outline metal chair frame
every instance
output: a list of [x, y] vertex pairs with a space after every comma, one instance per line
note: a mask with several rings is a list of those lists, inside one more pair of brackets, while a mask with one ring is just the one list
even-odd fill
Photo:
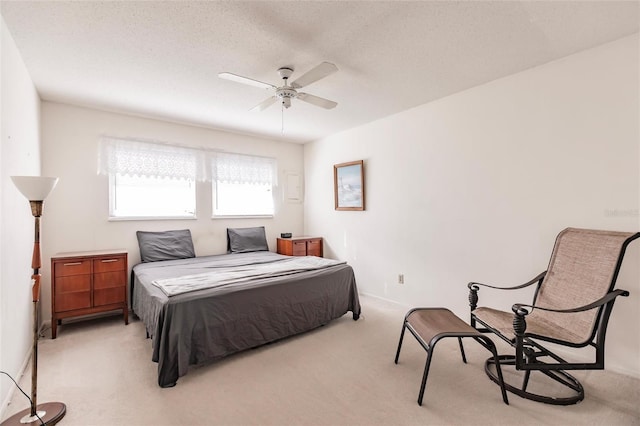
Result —
[[[503, 355], [489, 358], [485, 363], [485, 373], [496, 383], [503, 382], [490, 367], [498, 362], [502, 365], [514, 365], [516, 370], [525, 371], [522, 385], [518, 387], [508, 383], [503, 383], [507, 390], [521, 397], [540, 402], [557, 405], [569, 405], [584, 400], [584, 388], [577, 379], [569, 374], [565, 370], [589, 370], [604, 369], [605, 359], [605, 342], [607, 327], [614, 303], [618, 296], [629, 297], [629, 291], [614, 288], [626, 249], [631, 242], [640, 237], [640, 233], [635, 233], [624, 241], [615, 268], [607, 295], [586, 305], [570, 309], [560, 310], [537, 306], [536, 301], [547, 271], [541, 273], [526, 283], [511, 287], [500, 287], [474, 282], [468, 284], [469, 293], [470, 319], [471, 326], [480, 332], [495, 334], [515, 349], [515, 355]], [[590, 339], [584, 343], [577, 344], [527, 332], [526, 316], [535, 309], [560, 313], [575, 313], [598, 308], [597, 320], [593, 327]], [[489, 324], [478, 319], [474, 314], [478, 301], [478, 292], [481, 287], [502, 290], [513, 290], [525, 288], [535, 284], [536, 286], [532, 305], [517, 303], [512, 306], [515, 339], [511, 339]], [[565, 397], [556, 397], [532, 393], [527, 391], [531, 371], [539, 371], [564, 386], [573, 390], [573, 396]], [[545, 341], [556, 344], [576, 348], [595, 347], [595, 362], [568, 362], [542, 345], [539, 341]], [[550, 362], [541, 361], [540, 358], [551, 358]]]

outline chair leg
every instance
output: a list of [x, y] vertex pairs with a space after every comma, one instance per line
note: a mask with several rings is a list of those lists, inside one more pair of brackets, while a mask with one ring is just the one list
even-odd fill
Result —
[[419, 392], [418, 403], [421, 407], [422, 405], [424, 393], [426, 387], [426, 383], [430, 366], [432, 353], [435, 345], [435, 342], [432, 347], [427, 351], [427, 357], [420, 390]]
[[506, 387], [504, 381], [500, 364], [499, 356], [498, 356], [496, 348], [494, 344], [491, 340], [487, 338], [483, 338], [484, 342], [486, 342], [487, 346], [490, 350], [493, 356], [493, 360], [495, 360], [495, 363], [498, 383], [501, 389], [502, 397], [505, 404], [509, 405], [508, 399], [506, 391]]
[[462, 338], [458, 337], [458, 340], [462, 357], [463, 363], [465, 363], [466, 365], [467, 362], [463, 345], [462, 340]]
[[523, 378], [522, 389], [524, 391], [526, 391], [530, 377], [531, 370], [526, 370]]
[[404, 321], [400, 336], [397, 350], [394, 363], [397, 364], [398, 362], [399, 357], [405, 331], [406, 327], [406, 321]]
[[[531, 370], [526, 370], [523, 378], [522, 389], [522, 390], [526, 392], [526, 388], [527, 388], [530, 377]], [[526, 363], [529, 364], [534, 364], [536, 361], [535, 355], [526, 354]]]

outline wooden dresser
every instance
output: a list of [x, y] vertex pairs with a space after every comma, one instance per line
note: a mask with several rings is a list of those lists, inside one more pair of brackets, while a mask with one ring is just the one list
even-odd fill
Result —
[[128, 255], [126, 250], [106, 250], [85, 252], [59, 253], [51, 258], [52, 340], [57, 337], [57, 327], [63, 319], [104, 312], [122, 310], [125, 324], [128, 324], [127, 281], [128, 267]]
[[320, 237], [312, 237], [300, 236], [302, 237], [282, 238], [277, 238], [277, 253], [290, 256], [312, 256], [323, 257], [323, 239]]

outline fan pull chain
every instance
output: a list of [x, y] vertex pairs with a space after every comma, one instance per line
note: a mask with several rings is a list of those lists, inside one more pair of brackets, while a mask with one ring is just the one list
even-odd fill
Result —
[[284, 135], [284, 102], [281, 102], [281, 135]]

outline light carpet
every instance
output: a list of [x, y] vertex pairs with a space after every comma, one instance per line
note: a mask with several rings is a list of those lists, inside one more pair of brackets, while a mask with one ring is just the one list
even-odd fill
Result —
[[[60, 327], [57, 339], [42, 338], [39, 347], [39, 402], [58, 401], [67, 404], [67, 413], [60, 425], [333, 425], [493, 425], [504, 424], [533, 425], [640, 425], [640, 380], [605, 370], [574, 373], [585, 387], [585, 400], [573, 406], [561, 407], [532, 402], [509, 393], [510, 406], [503, 404], [498, 387], [486, 377], [482, 367], [489, 353], [473, 340], [465, 340], [468, 364], [462, 363], [456, 339], [443, 339], [436, 347], [422, 407], [416, 404], [426, 353], [410, 334], [406, 334], [399, 365], [393, 361], [406, 308], [362, 295], [363, 316], [354, 322], [350, 313], [316, 330], [191, 369], [173, 388], [163, 389], [156, 384], [156, 364], [151, 361], [151, 341], [145, 338], [144, 325], [134, 317], [128, 326], [123, 325], [121, 316], [64, 324]], [[5, 413], [7, 417], [29, 406], [24, 396], [17, 392]], [[20, 380], [21, 386], [29, 393], [31, 375], [28, 370]], [[499, 352], [508, 353], [508, 347], [499, 345]]]

